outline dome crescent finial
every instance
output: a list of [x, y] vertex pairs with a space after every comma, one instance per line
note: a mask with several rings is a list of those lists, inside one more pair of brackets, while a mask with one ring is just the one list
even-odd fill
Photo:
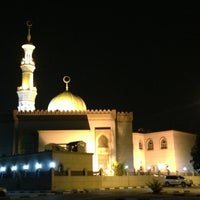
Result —
[[31, 40], [30, 28], [32, 25], [31, 21], [29, 19], [28, 21], [27, 19], [26, 24], [28, 28], [27, 41], [30, 42]]
[[66, 83], [66, 89], [68, 92], [68, 84], [70, 81], [70, 77], [68, 76], [64, 76], [63, 78], [63, 82]]

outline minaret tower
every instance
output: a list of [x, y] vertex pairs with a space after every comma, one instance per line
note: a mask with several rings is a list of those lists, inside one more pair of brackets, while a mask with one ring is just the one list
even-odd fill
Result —
[[21, 66], [20, 67], [22, 71], [22, 85], [19, 87], [17, 87], [18, 101], [18, 111], [34, 111], [35, 109], [35, 100], [37, 93], [37, 89], [33, 84], [33, 73], [35, 69], [35, 64], [32, 57], [33, 49], [34, 51], [35, 47], [31, 42], [31, 38], [30, 29], [32, 25], [30, 21], [27, 21], [26, 24], [28, 28], [27, 41], [27, 43], [21, 46], [24, 50], [24, 57], [21, 62]]

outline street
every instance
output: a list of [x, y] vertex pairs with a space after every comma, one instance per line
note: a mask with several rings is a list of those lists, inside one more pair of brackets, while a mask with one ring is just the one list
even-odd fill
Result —
[[200, 199], [200, 187], [196, 185], [196, 187], [187, 188], [177, 187], [164, 187], [162, 193], [160, 194], [152, 194], [152, 192], [149, 188], [145, 188], [123, 189], [117, 189], [101, 190], [81, 191], [73, 192], [47, 193], [25, 193], [27, 192], [21, 193], [8, 193], [9, 199], [15, 200], [24, 198], [24, 200], [28, 199], [43, 200], [77, 200], [101, 200], [99, 199], [108, 200], [143, 200], [164, 199], [169, 200], [174, 199], [178, 200], [179, 199], [187, 199], [191, 200]]

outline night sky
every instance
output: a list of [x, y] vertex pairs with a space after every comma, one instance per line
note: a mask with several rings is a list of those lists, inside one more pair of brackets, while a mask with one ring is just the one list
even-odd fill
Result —
[[128, 5], [116, 8], [112, 7], [75, 8], [71, 8], [64, 4], [49, 3], [45, 5], [40, 3], [36, 5], [29, 5], [25, 4], [1, 7], [0, 56], [0, 87], [1, 91], [0, 104], [0, 112], [10, 112], [18, 107], [17, 87], [21, 85], [21, 74], [20, 63], [25, 53], [21, 47], [26, 41], [27, 32], [26, 21], [30, 19], [32, 23], [31, 32], [31, 41], [36, 47], [33, 56], [36, 66], [34, 74], [34, 83], [37, 88], [36, 109], [46, 110], [51, 99], [65, 90], [65, 85], [62, 80], [67, 74], [71, 79], [69, 90], [83, 99], [88, 109], [115, 109], [121, 112], [133, 112], [133, 130], [136, 131], [141, 128], [145, 130], [152, 131], [175, 129], [181, 131], [200, 132], [200, 15], [188, 6], [179, 9], [162, 7], [162, 9], [152, 8], [153, 9]]

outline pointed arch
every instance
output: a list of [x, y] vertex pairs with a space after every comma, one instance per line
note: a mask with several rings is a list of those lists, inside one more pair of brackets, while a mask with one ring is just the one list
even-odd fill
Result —
[[106, 136], [105, 135], [101, 135], [98, 140], [98, 147], [101, 147], [99, 148], [103, 147], [104, 148], [108, 148], [108, 140]]
[[143, 149], [143, 145], [142, 140], [139, 140], [139, 144], [137, 145], [139, 145], [139, 149], [143, 150], [141, 149]]
[[167, 139], [165, 137], [161, 137], [160, 140], [160, 149], [167, 149]]
[[153, 150], [154, 148], [154, 144], [152, 139], [148, 139], [147, 142], [147, 150]]

